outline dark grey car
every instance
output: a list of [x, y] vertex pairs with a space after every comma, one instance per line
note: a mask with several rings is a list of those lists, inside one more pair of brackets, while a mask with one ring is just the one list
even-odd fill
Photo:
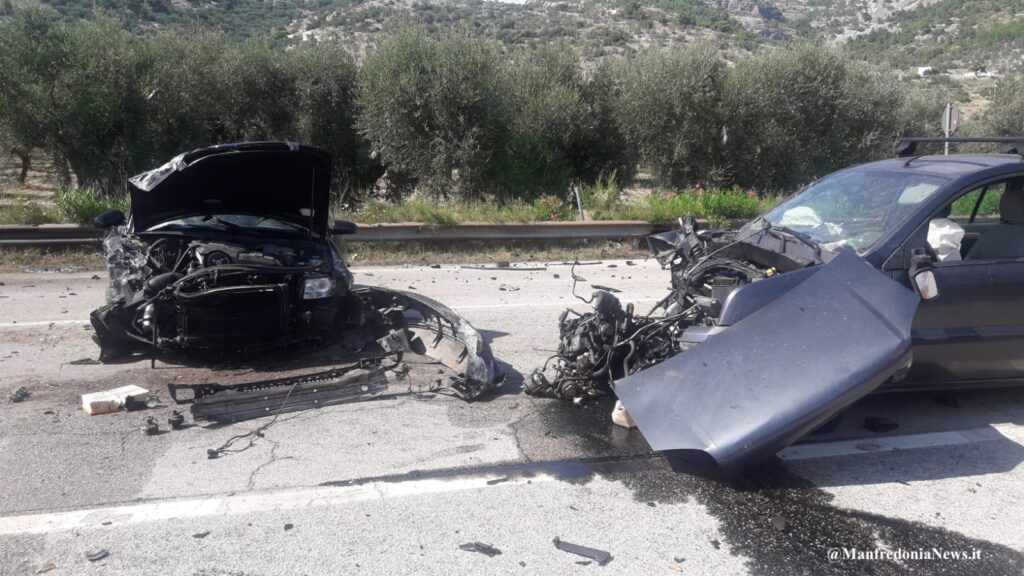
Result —
[[488, 342], [464, 319], [437, 301], [412, 293], [355, 284], [335, 237], [356, 232], [354, 223], [330, 220], [331, 157], [325, 150], [288, 142], [247, 142], [213, 146], [179, 155], [164, 165], [129, 179], [131, 209], [128, 215], [112, 210], [97, 217], [95, 225], [108, 230], [103, 242], [110, 281], [106, 304], [90, 315], [103, 362], [140, 350], [216, 354], [251, 354], [296, 345], [320, 346], [340, 343], [359, 351], [384, 344], [389, 353], [398, 347], [434, 357], [458, 373], [450, 386], [467, 399], [494, 387], [500, 381]]
[[[663, 303], [663, 317], [631, 317], [612, 306], [563, 324], [563, 360], [557, 369], [560, 384], [594, 378], [594, 358], [606, 354], [602, 376], [655, 450], [703, 450], [727, 470], [736, 471], [807, 434], [861, 397], [878, 390], [1021, 385], [1024, 381], [1024, 184], [1024, 145], [1016, 144], [1010, 154], [934, 156], [913, 156], [913, 142], [901, 145], [904, 156], [848, 168], [822, 178], [762, 216], [734, 232], [698, 231], [690, 224], [651, 239], [652, 250], [672, 269], [674, 291]], [[595, 347], [591, 326], [615, 326], [614, 339]], [[644, 360], [641, 343], [658, 342], [658, 330], [664, 335], [651, 360]], [[622, 332], [622, 326], [634, 326], [647, 325], [642, 339]]]

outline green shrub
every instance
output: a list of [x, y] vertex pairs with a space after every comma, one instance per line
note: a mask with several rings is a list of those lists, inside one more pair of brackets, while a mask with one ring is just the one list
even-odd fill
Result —
[[721, 222], [731, 219], [749, 219], [761, 214], [776, 204], [780, 199], [774, 196], [760, 197], [752, 191], [738, 188], [709, 188], [695, 187], [678, 192], [666, 192], [651, 195], [642, 203], [621, 206], [615, 216], [622, 219], [642, 220], [657, 223], [672, 222], [681, 217], [691, 216], [708, 219], [714, 222]]
[[13, 204], [0, 206], [0, 224], [25, 225], [36, 225], [58, 223], [61, 219], [60, 215], [54, 207], [33, 201], [25, 200]]
[[573, 179], [593, 180], [604, 170], [631, 172], [635, 159], [622, 144], [622, 134], [617, 130], [610, 113], [604, 86], [585, 77], [579, 56], [567, 45], [543, 46], [537, 50], [523, 49], [514, 52], [506, 71], [506, 106], [509, 111], [509, 138], [506, 149], [498, 153], [502, 159], [495, 176], [496, 184], [506, 196], [529, 198], [541, 194], [565, 191]]
[[418, 176], [422, 190], [436, 197], [468, 197], [490, 189], [488, 176], [495, 170], [496, 152], [507, 137], [507, 114], [501, 74], [502, 58], [499, 47], [492, 42], [474, 39], [463, 33], [447, 33], [432, 37], [420, 28], [404, 28], [386, 39], [366, 58], [360, 71], [359, 113], [358, 125], [386, 166]]
[[717, 51], [710, 44], [701, 44], [694, 47], [670, 49], [653, 49], [642, 52], [634, 58], [620, 59], [612, 63], [614, 82], [610, 87], [615, 93], [614, 112], [617, 124], [626, 137], [625, 145], [633, 147], [638, 151], [642, 162], [650, 166], [659, 182], [665, 185], [678, 187], [717, 178], [720, 125], [718, 108], [724, 64]]
[[984, 135], [995, 136], [1019, 136], [1024, 135], [1024, 76], [1000, 78], [990, 97], [991, 103], [978, 121], [978, 131]]
[[569, 203], [555, 196], [545, 196], [535, 200], [533, 204], [533, 214], [532, 221], [564, 221], [577, 220], [576, 208]]
[[621, 204], [621, 191], [618, 183], [616, 171], [606, 174], [600, 173], [593, 184], [580, 184], [580, 194], [583, 205], [588, 211], [595, 212], [611, 211]]
[[62, 187], [57, 190], [55, 194], [56, 205], [64, 221], [79, 224], [91, 224], [96, 216], [109, 209], [117, 209], [127, 212], [128, 208], [128, 201], [126, 196], [113, 197], [104, 195], [97, 189], [88, 187], [84, 188], [78, 188]]
[[740, 60], [727, 75], [721, 106], [728, 137], [725, 153], [729, 173], [738, 185], [766, 190], [789, 190], [840, 167], [890, 154], [899, 129], [899, 113], [903, 94], [894, 76], [871, 66], [848, 59], [840, 50], [813, 45], [800, 45], [766, 51]]

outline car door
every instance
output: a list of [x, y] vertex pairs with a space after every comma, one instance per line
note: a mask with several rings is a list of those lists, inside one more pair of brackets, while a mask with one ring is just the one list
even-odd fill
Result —
[[[999, 257], [987, 258], [974, 247], [988, 235], [997, 234], [1000, 227], [1017, 225], [1004, 223], [1000, 208], [1001, 195], [1007, 193], [1024, 193], [1005, 181], [996, 181], [974, 189], [955, 201], [950, 218], [964, 228], [966, 241], [962, 249], [965, 259], [959, 261], [935, 262], [933, 268], [940, 297], [920, 304], [912, 326], [914, 364], [904, 384], [930, 386], [993, 385], [1008, 384], [1024, 377], [1024, 295], [1024, 232], [1000, 235]], [[1021, 245], [1015, 248], [1013, 244], [1019, 241]], [[1015, 252], [1023, 257], [1013, 257]]]
[[614, 382], [614, 391], [654, 450], [699, 450], [711, 455], [726, 472], [735, 472], [793, 442], [910, 365], [911, 359], [910, 327], [919, 298], [913, 291], [887, 277], [851, 251], [844, 251], [826, 264], [809, 269], [788, 283], [785, 273], [741, 288], [733, 296], [738, 299], [744, 290], [759, 292], [783, 282], [780, 295], [698, 345], [659, 364]]

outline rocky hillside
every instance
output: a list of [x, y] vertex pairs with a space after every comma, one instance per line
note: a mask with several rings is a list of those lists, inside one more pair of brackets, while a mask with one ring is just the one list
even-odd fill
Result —
[[234, 37], [268, 36], [283, 44], [324, 37], [344, 37], [358, 53], [373, 45], [379, 34], [400, 22], [415, 22], [430, 28], [462, 27], [479, 35], [492, 37], [511, 45], [527, 45], [562, 40], [580, 47], [590, 58], [655, 45], [670, 45], [709, 38], [727, 50], [746, 51], [766, 43], [805, 40], [843, 44], [867, 60], [884, 60], [896, 67], [982, 68], [1002, 72], [1019, 69], [1024, 47], [1024, 0], [336, 0], [1, 0], [5, 6], [42, 4], [70, 20], [101, 15], [120, 17], [142, 30], [171, 27], [202, 27], [219, 29]]

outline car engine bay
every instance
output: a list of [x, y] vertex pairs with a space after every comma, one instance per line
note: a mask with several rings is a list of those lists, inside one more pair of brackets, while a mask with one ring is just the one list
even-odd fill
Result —
[[823, 263], [831, 254], [790, 230], [758, 220], [736, 231], [716, 230], [699, 230], [694, 219], [680, 220], [678, 229], [650, 236], [647, 240], [650, 253], [671, 275], [671, 291], [646, 313], [638, 313], [633, 304], [623, 305], [615, 295], [605, 290], [598, 290], [587, 299], [575, 293], [576, 284], [586, 280], [572, 271], [573, 295], [594, 308], [584, 314], [568, 308], [559, 317], [559, 344], [556, 353], [525, 379], [524, 388], [527, 394], [579, 401], [612, 393], [612, 382], [660, 363], [693, 346], [718, 328], [723, 309], [732, 294], [743, 287], [773, 276]]

